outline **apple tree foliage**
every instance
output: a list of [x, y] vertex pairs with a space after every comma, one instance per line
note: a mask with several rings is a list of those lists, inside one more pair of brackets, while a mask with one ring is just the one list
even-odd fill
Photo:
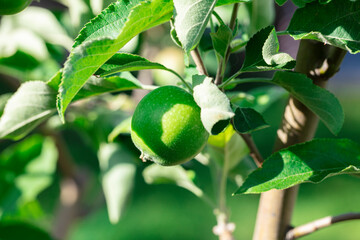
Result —
[[[240, 194], [260, 193], [273, 189], [284, 189], [306, 182], [320, 182], [326, 178], [342, 174], [360, 173], [360, 145], [352, 140], [335, 138], [317, 139], [292, 146], [274, 153], [266, 159], [262, 167], [257, 169], [249, 155], [249, 149], [240, 135], [258, 132], [269, 126], [262, 114], [274, 102], [290, 94], [311, 110], [335, 136], [340, 132], [344, 121], [344, 113], [339, 102], [334, 94], [316, 85], [305, 75], [293, 71], [296, 61], [287, 53], [280, 51], [278, 35], [287, 35], [296, 40], [309, 39], [346, 50], [351, 54], [360, 52], [360, 1], [340, 0], [291, 0], [297, 7], [286, 30], [279, 33], [273, 25], [273, 10], [266, 10], [262, 16], [248, 16], [249, 21], [244, 21], [239, 15], [232, 28], [218, 9], [235, 5], [257, 7], [254, 0], [132, 0], [126, 1], [118, 0], [103, 9], [88, 2], [87, 11], [78, 11], [71, 3], [67, 3], [72, 13], [66, 22], [41, 8], [31, 7], [19, 15], [3, 17], [0, 24], [0, 73], [20, 79], [21, 85], [15, 92], [0, 95], [0, 138], [5, 139], [8, 146], [0, 153], [0, 239], [6, 238], [4, 229], [16, 227], [32, 235], [44, 235], [41, 239], [50, 238], [48, 234], [37, 228], [22, 222], [2, 221], [15, 212], [25, 211], [29, 206], [38, 204], [37, 198], [57, 179], [56, 163], [62, 153], [58, 146], [56, 132], [68, 125], [81, 129], [82, 134], [91, 136], [90, 146], [96, 157], [92, 167], [99, 168], [102, 189], [106, 200], [110, 222], [117, 223], [121, 217], [132, 190], [137, 172], [143, 169], [129, 137], [131, 113], [136, 106], [127, 95], [117, 94], [138, 89], [149, 90], [156, 88], [137, 80], [138, 71], [156, 69], [170, 72], [179, 78], [179, 86], [190, 92], [201, 109], [201, 121], [211, 135], [205, 148], [195, 159], [211, 169], [220, 169], [230, 181], [235, 174], [246, 180], [237, 183], [239, 188], [233, 193]], [[181, 74], [166, 66], [141, 56], [141, 51], [126, 52], [126, 45], [138, 38], [142, 38], [147, 31], [161, 25], [169, 26], [169, 35], [177, 46], [183, 50], [186, 64], [185, 74]], [[171, 183], [190, 191], [213, 206], [216, 200], [193, 182], [195, 173], [186, 166], [163, 167], [155, 165], [147, 166], [141, 173], [148, 184]], [[214, 84], [215, 74], [206, 76], [195, 68], [191, 59], [192, 53], [200, 49], [200, 54], [210, 51], [214, 51], [223, 80], [219, 85]], [[240, 51], [245, 52], [245, 60], [230, 77], [225, 73], [228, 55]], [[273, 71], [273, 76], [269, 78], [243, 78], [243, 73]], [[261, 83], [265, 87], [246, 92], [241, 88], [247, 83]], [[203, 40], [206, 36], [210, 37], [210, 46], [204, 46]], [[275, 0], [273, 4], [284, 5], [287, 0]], [[124, 102], [120, 107], [114, 107], [116, 101]], [[81, 19], [91, 19], [86, 25]], [[61, 66], [59, 60], [67, 58]], [[264, 96], [269, 100], [261, 101]], [[36, 13], [37, 19], [31, 19]]]

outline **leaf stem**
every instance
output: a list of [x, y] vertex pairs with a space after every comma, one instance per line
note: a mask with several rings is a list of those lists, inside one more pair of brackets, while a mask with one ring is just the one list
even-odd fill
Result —
[[305, 236], [323, 228], [328, 227], [336, 223], [352, 220], [359, 220], [360, 218], [360, 213], [348, 213], [344, 214], [335, 216], [330, 216], [316, 220], [306, 224], [296, 227], [292, 229], [287, 232], [285, 240], [291, 240], [299, 238]]
[[228, 80], [219, 85], [219, 87], [223, 88], [227, 86], [231, 83], [232, 84], [236, 84], [253, 83], [271, 83], [276, 84], [270, 80], [273, 80], [270, 78], [244, 78], [242, 79], [237, 79], [231, 82], [230, 81], [234, 79], [231, 79], [229, 82]]
[[[249, 134], [244, 134], [237, 131], [235, 127], [234, 128], [234, 129], [243, 139], [249, 148], [250, 152], [250, 156], [252, 157], [254, 161], [257, 166], [257, 167], [261, 167], [264, 161], [264, 160], [257, 147], [254, 141], [253, 140], [252, 136]], [[233, 121], [232, 119], [232, 123], [233, 125]]]
[[200, 74], [202, 74], [208, 76], [208, 75], [207, 71], [200, 54], [198, 48], [196, 48], [190, 52], [191, 55]]

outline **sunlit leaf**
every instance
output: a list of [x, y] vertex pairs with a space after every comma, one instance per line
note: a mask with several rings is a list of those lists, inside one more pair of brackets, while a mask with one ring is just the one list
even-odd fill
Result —
[[8, 101], [5, 107], [4, 112], [0, 120], [0, 138], [7, 138], [18, 139], [22, 138], [42, 122], [56, 112], [56, 92], [44, 82], [38, 81], [32, 81], [22, 84], [19, 88]]
[[175, 10], [174, 17], [174, 26], [176, 33], [177, 38], [181, 44], [185, 52], [189, 52], [196, 47], [205, 30], [207, 24], [217, 1], [215, 0], [205, 0], [201, 1], [195, 0], [174, 0], [174, 6]]
[[327, 4], [323, 5], [316, 1], [310, 4], [308, 4], [303, 8], [297, 9], [287, 29], [288, 33], [296, 40], [303, 39], [312, 39], [344, 49], [353, 54], [360, 52], [360, 38], [359, 34], [360, 30], [360, 1], [340, 0], [334, 0]]
[[251, 174], [249, 176], [244, 183], [236, 193], [237, 194], [261, 193], [273, 189], [284, 189], [305, 182], [310, 182], [317, 183], [328, 177], [341, 174], [356, 173], [360, 173], [360, 146], [356, 143], [347, 139], [317, 139], [312, 141], [292, 146], [275, 153], [266, 159], [262, 167]]
[[230, 106], [230, 101], [222, 91], [213, 83], [211, 78], [206, 78], [204, 82], [198, 85], [194, 89], [194, 99], [197, 104], [201, 109], [201, 119], [205, 128], [210, 134], [214, 135], [218, 134], [225, 129], [228, 124], [230, 120], [234, 115], [234, 114]]
[[272, 82], [276, 83], [284, 88], [317, 115], [318, 115], [320, 119], [329, 129], [334, 135], [338, 134], [342, 127], [344, 120], [344, 113], [340, 103], [334, 95], [328, 91], [312, 83], [312, 80], [306, 77], [306, 75], [301, 74], [293, 72], [276, 72], [273, 78]]
[[274, 27], [270, 26], [256, 33], [249, 41], [246, 47], [246, 55], [244, 63], [240, 71], [266, 71], [280, 69], [290, 69], [294, 68], [295, 64], [295, 60], [291, 56], [286, 53], [279, 53], [279, 44]]
[[134, 37], [140, 33], [146, 30], [169, 20], [173, 13], [173, 6], [172, 1], [168, 0], [138, 1], [119, 1], [111, 5], [99, 15], [82, 30], [79, 36], [76, 40], [74, 47], [64, 67], [62, 80], [59, 91], [57, 106], [59, 114], [63, 119], [63, 115], [68, 105], [88, 79], [94, 73], [121, 48]]

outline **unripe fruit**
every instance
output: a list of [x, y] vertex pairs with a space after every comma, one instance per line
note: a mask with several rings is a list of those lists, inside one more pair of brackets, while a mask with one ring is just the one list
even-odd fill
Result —
[[18, 13], [25, 9], [32, 1], [33, 0], [0, 0], [0, 15], [9, 15]]
[[209, 136], [207, 132], [204, 128], [200, 119], [200, 109], [195, 102], [191, 94], [178, 87], [172, 86], [163, 86], [152, 91], [143, 98], [138, 105], [133, 115], [131, 125], [131, 136], [135, 145], [142, 153], [141, 157], [144, 161], [149, 160], [161, 165], [168, 166], [184, 163], [197, 155], [202, 149], [206, 143]]

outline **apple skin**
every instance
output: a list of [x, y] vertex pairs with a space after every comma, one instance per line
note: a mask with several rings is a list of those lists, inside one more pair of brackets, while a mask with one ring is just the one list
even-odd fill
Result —
[[207, 142], [209, 135], [204, 128], [200, 118], [200, 109], [195, 102], [192, 95], [180, 88], [175, 86], [163, 86], [152, 91], [143, 98], [138, 105], [133, 115], [131, 125], [131, 137], [136, 147], [142, 152], [141, 157], [143, 161], [151, 161], [164, 166], [170, 166], [180, 164], [190, 160], [198, 154], [203, 148]]
[[0, 15], [10, 15], [18, 13], [25, 9], [32, 1], [33, 0], [0, 0]]

